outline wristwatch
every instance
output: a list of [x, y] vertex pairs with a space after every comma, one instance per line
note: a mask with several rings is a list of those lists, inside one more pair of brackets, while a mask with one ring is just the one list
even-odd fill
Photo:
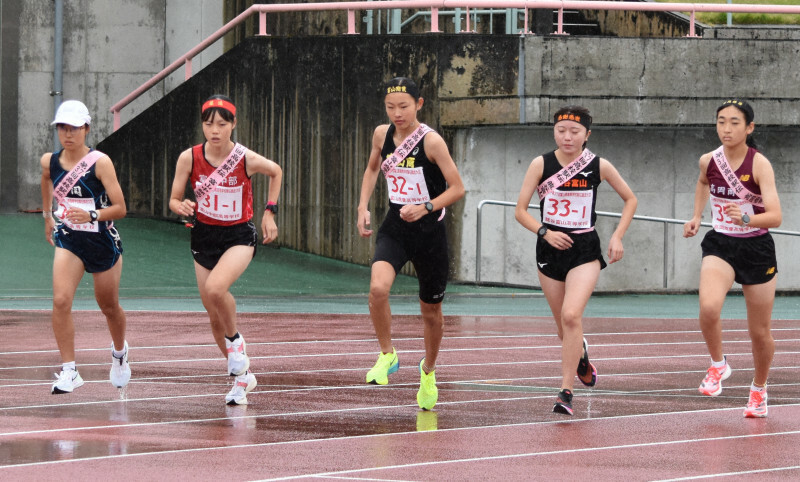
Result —
[[88, 211], [88, 212], [90, 216], [90, 222], [94, 223], [95, 222], [96, 222], [98, 218], [98, 213], [94, 210], [90, 210], [92, 211]]
[[426, 202], [425, 205], [426, 210], [430, 213], [431, 212], [434, 210], [434, 207], [432, 203], [430, 202]]
[[538, 229], [537, 233], [538, 237], [539, 237], [541, 238], [545, 236], [548, 230], [547, 226], [543, 225]]
[[750, 218], [748, 214], [744, 213], [741, 217], [743, 225], [743, 226], [747, 226], [749, 224], [750, 220]]
[[276, 204], [267, 204], [265, 208], [265, 211], [270, 211], [274, 214], [277, 214], [278, 212], [278, 205]]

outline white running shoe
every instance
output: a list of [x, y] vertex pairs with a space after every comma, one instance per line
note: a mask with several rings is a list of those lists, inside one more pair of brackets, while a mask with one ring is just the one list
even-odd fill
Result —
[[237, 376], [244, 375], [249, 368], [250, 362], [245, 350], [245, 342], [243, 336], [240, 335], [233, 343], [226, 339], [228, 373], [232, 376]]
[[248, 372], [248, 373], [236, 377], [234, 383], [233, 387], [227, 395], [226, 398], [226, 403], [229, 405], [247, 405], [248, 401], [246, 397], [248, 393], [252, 391], [257, 385], [256, 377], [252, 373]]
[[51, 394], [58, 394], [71, 393], [76, 388], [83, 386], [84, 382], [77, 370], [62, 370], [59, 374], [55, 374], [57, 380], [52, 384]]
[[112, 363], [110, 371], [109, 378], [112, 384], [113, 385], [118, 388], [122, 388], [127, 385], [131, 377], [131, 371], [128, 359], [129, 350], [127, 341], [124, 342], [124, 353], [121, 359], [113, 355], [114, 346], [112, 341]]

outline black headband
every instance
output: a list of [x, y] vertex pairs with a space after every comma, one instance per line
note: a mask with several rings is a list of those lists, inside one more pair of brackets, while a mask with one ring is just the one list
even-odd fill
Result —
[[750, 118], [748, 122], [752, 122], [754, 119], [754, 111], [748, 102], [743, 100], [735, 99], [727, 99], [717, 110], [717, 112], [724, 108], [728, 106], [735, 106], [743, 112]]
[[567, 120], [576, 122], [584, 126], [587, 130], [590, 130], [592, 121], [592, 116], [585, 114], [568, 113], [558, 114], [554, 116], [554, 124], [557, 124], [558, 122]]
[[387, 95], [393, 93], [406, 93], [412, 96], [415, 100], [419, 99], [420, 95], [418, 90], [415, 86], [409, 85], [389, 85], [385, 87], [384, 94]]

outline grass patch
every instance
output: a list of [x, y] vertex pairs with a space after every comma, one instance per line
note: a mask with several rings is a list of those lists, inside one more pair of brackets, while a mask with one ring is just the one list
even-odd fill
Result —
[[[800, 14], [778, 14], [756, 13], [733, 13], [732, 20], [733, 25], [800, 25]], [[711, 25], [727, 25], [727, 13], [723, 12], [696, 12], [695, 17], [697, 21]], [[733, 1], [732, 4], [775, 5], [800, 5], [800, 0], [746, 0], [742, 1]], [[702, 3], [727, 4], [727, 0], [702, 0], [702, 2], [696, 2], [689, 0], [657, 0], [668, 3]], [[688, 15], [691, 13], [687, 11], [682, 13]]]

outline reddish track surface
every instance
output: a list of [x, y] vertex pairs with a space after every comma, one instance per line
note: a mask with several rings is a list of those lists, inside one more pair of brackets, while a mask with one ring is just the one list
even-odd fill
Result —
[[295, 477], [411, 480], [498, 479], [658, 480], [726, 475], [731, 478], [800, 479], [800, 322], [776, 320], [773, 325], [777, 351], [770, 380], [770, 410], [768, 419], [752, 420], [741, 417], [753, 371], [745, 321], [725, 321], [725, 350], [734, 371], [720, 397], [703, 397], [696, 391], [709, 359], [695, 320], [586, 319], [585, 326], [591, 356], [600, 373], [596, 389], [575, 389], [574, 418], [550, 412], [559, 383], [559, 344], [549, 319], [481, 316], [447, 318], [446, 336], [436, 371], [441, 396], [434, 412], [419, 411], [414, 398], [420, 380], [416, 366], [423, 352], [419, 317], [397, 316], [393, 332], [402, 367], [385, 388], [363, 384], [363, 377], [378, 352], [368, 317], [359, 315], [303, 315], [241, 314], [239, 323], [260, 385], [248, 396], [249, 406], [229, 407], [223, 403], [232, 379], [224, 375], [225, 364], [211, 337], [204, 314], [136, 312], [127, 313], [133, 378], [126, 390], [117, 390], [107, 382], [110, 339], [100, 312], [76, 313], [78, 365], [86, 384], [70, 395], [49, 395], [52, 374], [60, 365], [46, 312], [0, 312], [0, 476], [2, 480], [92, 479], [177, 480], [247, 480]]

